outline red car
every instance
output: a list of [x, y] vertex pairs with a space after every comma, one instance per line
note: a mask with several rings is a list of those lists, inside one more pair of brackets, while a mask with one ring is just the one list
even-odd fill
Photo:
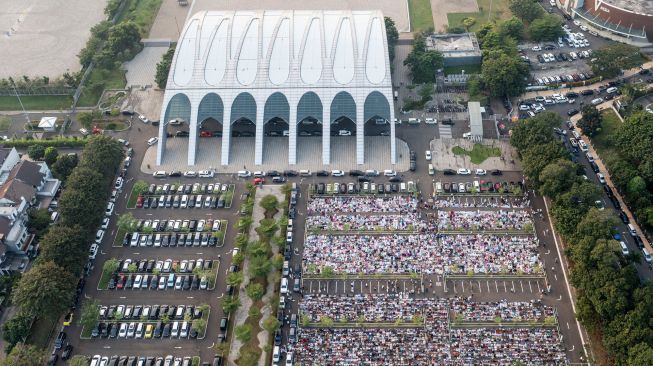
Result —
[[140, 195], [137, 197], [136, 208], [141, 208], [143, 207], [143, 203], [144, 199], [143, 196]]
[[212, 135], [213, 134], [209, 131], [201, 131], [199, 135], [201, 137], [211, 137]]
[[258, 184], [263, 184], [265, 183], [265, 179], [260, 177], [256, 177], [258, 178], [255, 178], [253, 182], [255, 185]]
[[126, 279], [125, 275], [120, 275], [118, 280], [116, 288], [119, 289], [123, 289], [126, 281]]

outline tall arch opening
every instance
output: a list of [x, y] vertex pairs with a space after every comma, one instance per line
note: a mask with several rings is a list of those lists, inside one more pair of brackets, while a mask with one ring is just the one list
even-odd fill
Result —
[[264, 108], [264, 114], [263, 159], [263, 163], [278, 161], [287, 161], [290, 113], [290, 109], [288, 101], [285, 95], [280, 92], [275, 92], [267, 98]]
[[[323, 107], [322, 102], [317, 94], [313, 92], [306, 92], [300, 99], [297, 106], [297, 151], [307, 152], [310, 151], [321, 151], [323, 114]], [[297, 163], [307, 162], [313, 159], [320, 159], [316, 156], [309, 156], [305, 154], [298, 154], [297, 159]], [[320, 149], [316, 149], [319, 143]]]
[[254, 137], [256, 132], [256, 102], [254, 98], [250, 93], [245, 92], [239, 94], [234, 100], [232, 104], [230, 121], [231, 125], [231, 142], [230, 151], [233, 151], [233, 146], [238, 146], [249, 153], [254, 151], [255, 143]]
[[[164, 151], [166, 147], [170, 150], [174, 150], [177, 154], [183, 154], [182, 150], [187, 152], [190, 147], [188, 139], [189, 135], [189, 124], [191, 117], [191, 104], [187, 95], [183, 93], [177, 93], [168, 102], [164, 116], [164, 120], [160, 122], [160, 132], [159, 151]], [[174, 140], [168, 141], [169, 138]], [[163, 155], [160, 156], [163, 160]]]

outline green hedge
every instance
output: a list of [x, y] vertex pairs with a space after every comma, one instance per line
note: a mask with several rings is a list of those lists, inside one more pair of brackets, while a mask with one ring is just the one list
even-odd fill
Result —
[[66, 137], [59, 137], [55, 138], [43, 140], [25, 139], [15, 139], [4, 141], [0, 144], [5, 147], [10, 147], [25, 148], [32, 145], [40, 145], [44, 147], [82, 147], [86, 145], [88, 141], [88, 138]]

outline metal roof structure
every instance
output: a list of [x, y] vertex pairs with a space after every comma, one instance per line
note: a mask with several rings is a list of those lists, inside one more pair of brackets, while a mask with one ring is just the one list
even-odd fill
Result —
[[[389, 60], [384, 18], [379, 10], [361, 11], [292, 10], [262, 11], [200, 11], [187, 20], [176, 48], [169, 74], [161, 112], [157, 164], [161, 164], [165, 150], [166, 125], [173, 117], [188, 121], [190, 127], [188, 165], [194, 165], [197, 145], [197, 128], [206, 118], [213, 118], [223, 124], [222, 165], [228, 165], [232, 123], [244, 118], [256, 124], [255, 164], [262, 164], [263, 125], [274, 118], [280, 118], [289, 123], [289, 164], [296, 164], [297, 123], [306, 118], [314, 118], [323, 123], [325, 132], [337, 118], [344, 116], [355, 122], [357, 130], [357, 160], [360, 165], [364, 163], [364, 123], [373, 118], [382, 118], [392, 122], [394, 114]], [[323, 133], [323, 164], [329, 164], [329, 133]], [[394, 124], [391, 124], [391, 157], [395, 163]]]

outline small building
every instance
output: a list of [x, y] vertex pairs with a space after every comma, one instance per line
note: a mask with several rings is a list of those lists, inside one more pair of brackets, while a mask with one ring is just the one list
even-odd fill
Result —
[[56, 128], [56, 124], [57, 118], [55, 117], [42, 117], [38, 125], [38, 127], [48, 132], [54, 132]]
[[444, 57], [444, 66], [479, 65], [481, 62], [482, 55], [478, 41], [476, 37], [475, 33], [463, 33], [461, 34], [431, 34], [426, 39], [426, 44], [427, 50], [436, 50], [442, 53]]

